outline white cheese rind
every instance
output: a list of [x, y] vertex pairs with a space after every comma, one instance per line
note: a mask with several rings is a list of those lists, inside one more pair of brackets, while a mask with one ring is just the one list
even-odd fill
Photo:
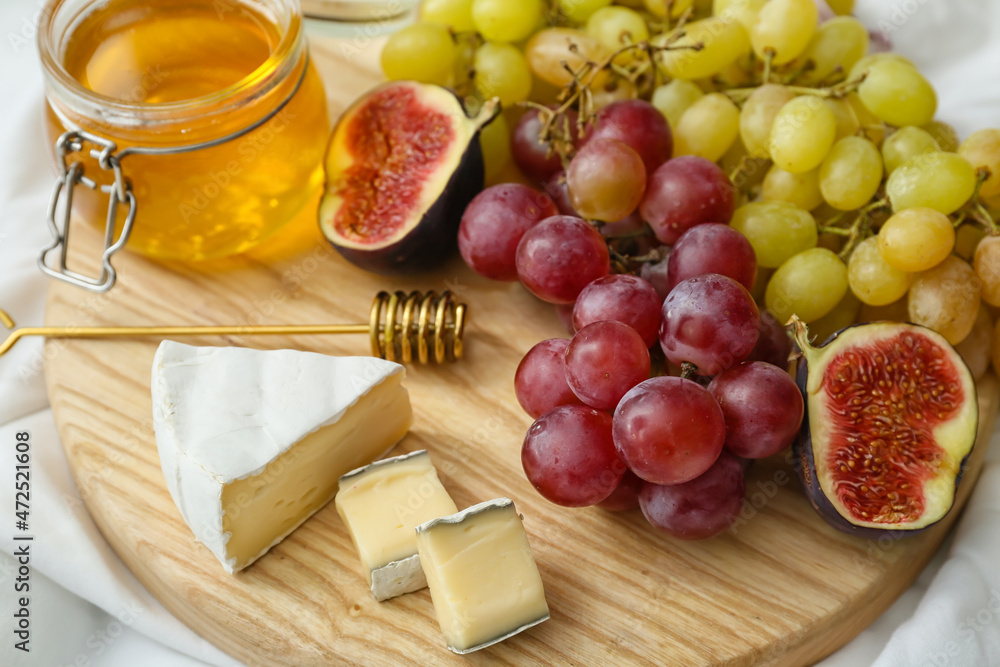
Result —
[[[155, 433], [161, 463], [168, 490], [198, 541], [204, 543], [231, 574], [238, 568], [237, 559], [226, 552], [229, 534], [223, 532], [222, 490], [227, 484], [256, 475], [310, 434], [337, 423], [352, 406], [387, 379], [404, 371], [401, 365], [370, 357], [336, 357], [291, 350], [265, 351], [231, 347], [194, 347], [164, 340], [154, 358], [151, 385]], [[302, 521], [275, 538], [272, 547]]]
[[394, 561], [375, 569], [370, 573], [371, 579], [370, 589], [375, 600], [381, 602], [408, 593], [417, 591], [427, 587], [427, 581], [422, 568], [418, 553], [403, 559]]

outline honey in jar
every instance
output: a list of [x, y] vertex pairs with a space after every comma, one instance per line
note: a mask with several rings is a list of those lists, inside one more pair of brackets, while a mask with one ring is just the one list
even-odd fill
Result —
[[[39, 46], [46, 77], [46, 129], [52, 143], [68, 129], [85, 131], [114, 142], [119, 152], [132, 146], [165, 150], [157, 154], [135, 153], [121, 159], [121, 169], [135, 196], [136, 215], [127, 247], [153, 257], [187, 260], [209, 259], [242, 252], [276, 232], [314, 200], [322, 185], [322, 157], [329, 129], [324, 88], [309, 58], [296, 0], [53, 0], [44, 11]], [[73, 213], [103, 228], [108, 212], [108, 194], [79, 186], [73, 192]], [[84, 175], [101, 184], [112, 184], [115, 176], [91, 156], [89, 146], [66, 159], [83, 163]], [[116, 222], [120, 231], [126, 211], [119, 209]], [[187, 150], [194, 145], [222, 141], [216, 145]]]

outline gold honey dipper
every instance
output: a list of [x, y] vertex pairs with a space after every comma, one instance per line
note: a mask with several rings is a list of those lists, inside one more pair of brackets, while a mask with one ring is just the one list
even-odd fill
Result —
[[415, 291], [408, 294], [399, 290], [390, 294], [382, 290], [374, 298], [368, 324], [271, 325], [251, 326], [161, 326], [139, 327], [29, 327], [15, 328], [15, 323], [7, 313], [0, 308], [0, 322], [12, 332], [0, 346], [0, 357], [22, 338], [29, 336], [43, 336], [49, 338], [100, 338], [126, 336], [158, 336], [167, 337], [217, 335], [302, 335], [327, 334], [369, 334], [372, 355], [391, 361], [413, 362], [415, 346], [419, 363], [455, 361], [462, 358], [464, 329], [467, 316], [467, 305], [456, 302], [449, 290], [439, 296], [432, 291], [425, 294]]

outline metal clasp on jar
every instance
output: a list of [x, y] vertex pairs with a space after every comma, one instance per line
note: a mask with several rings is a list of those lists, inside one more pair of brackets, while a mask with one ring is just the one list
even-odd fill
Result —
[[[123, 175], [120, 160], [116, 154], [117, 146], [114, 142], [81, 130], [64, 132], [54, 144], [60, 170], [51, 198], [47, 215], [48, 224], [54, 238], [53, 242], [42, 251], [37, 263], [41, 270], [50, 276], [96, 292], [106, 292], [115, 284], [116, 275], [110, 257], [127, 243], [136, 215], [136, 201], [129, 182]], [[97, 183], [85, 175], [83, 162], [76, 160], [70, 162], [71, 154], [84, 152], [86, 143], [98, 146], [89, 150], [90, 156], [97, 161], [101, 169], [114, 173], [114, 184], [99, 186], [100, 191], [108, 195], [109, 199], [100, 276], [91, 277], [70, 270], [67, 265], [70, 225], [74, 189], [81, 184], [93, 190], [99, 189]], [[128, 204], [128, 211], [120, 234], [114, 239], [118, 207], [122, 202]], [[48, 255], [59, 249], [58, 263], [54, 265], [48, 261]], [[60, 211], [60, 200], [65, 201]]]

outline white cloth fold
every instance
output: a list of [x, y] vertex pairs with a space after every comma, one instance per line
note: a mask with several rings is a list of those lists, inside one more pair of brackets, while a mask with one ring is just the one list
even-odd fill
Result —
[[[13, 508], [14, 463], [9, 445], [18, 431], [30, 430], [32, 445], [32, 535], [32, 653], [16, 651], [8, 633], [0, 642], [0, 665], [239, 665], [178, 621], [149, 594], [113, 553], [81, 504], [60, 445], [46, 395], [40, 340], [23, 340], [0, 364], [0, 507]], [[954, 535], [910, 590], [858, 638], [822, 663], [830, 667], [876, 664], [880, 667], [1000, 665], [1000, 453], [994, 443], [986, 468]], [[0, 10], [0, 89], [8, 93], [0, 112], [0, 302], [20, 325], [42, 323], [46, 282], [35, 266], [36, 253], [48, 240], [44, 216], [53, 176], [41, 129], [42, 105], [41, 73], [33, 42], [37, 3], [2, 3]], [[963, 136], [980, 127], [1000, 126], [1000, 0], [860, 0], [857, 14], [871, 27], [885, 30], [899, 51], [913, 60], [930, 78], [940, 95], [939, 117], [953, 124]], [[15, 546], [9, 529], [0, 532], [0, 614], [14, 609]]]

